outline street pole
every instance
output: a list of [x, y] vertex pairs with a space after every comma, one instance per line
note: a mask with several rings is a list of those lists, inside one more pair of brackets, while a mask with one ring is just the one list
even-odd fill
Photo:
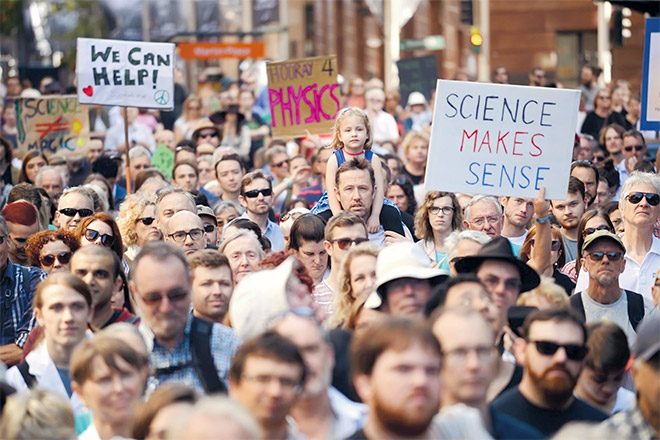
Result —
[[609, 24], [612, 11], [612, 5], [608, 2], [598, 2], [597, 19], [597, 39], [598, 61], [603, 70], [603, 73], [600, 79], [599, 83], [602, 87], [612, 81], [612, 55], [610, 50], [609, 31]]
[[399, 18], [396, 12], [400, 11], [400, 0], [384, 0], [384, 79], [385, 89], [389, 90], [398, 88], [399, 84], [398, 70], [396, 66], [396, 61], [400, 60], [400, 35]]
[[480, 0], [478, 4], [479, 30], [480, 34], [482, 37], [482, 43], [478, 57], [477, 72], [478, 81], [485, 82], [490, 82], [490, 73], [491, 69], [490, 64], [490, 0]]

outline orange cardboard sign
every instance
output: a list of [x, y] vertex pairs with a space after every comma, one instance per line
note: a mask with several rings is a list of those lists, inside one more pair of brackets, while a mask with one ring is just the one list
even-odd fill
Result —
[[265, 50], [265, 43], [261, 42], [242, 43], [240, 42], [230, 43], [220, 42], [216, 43], [206, 42], [198, 43], [178, 43], [179, 56], [183, 59], [202, 60], [229, 58], [263, 58]]

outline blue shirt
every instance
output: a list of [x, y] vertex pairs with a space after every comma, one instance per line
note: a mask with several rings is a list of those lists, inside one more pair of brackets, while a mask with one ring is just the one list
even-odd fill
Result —
[[[271, 243], [271, 250], [274, 252], [285, 250], [285, 245], [283, 235], [281, 231], [279, 226], [268, 218], [267, 223], [266, 231], [263, 232], [263, 235], [269, 239]], [[255, 221], [251, 219], [246, 211], [241, 217], [253, 221]]]
[[15, 344], [22, 348], [36, 322], [32, 309], [32, 302], [37, 285], [48, 276], [42, 269], [34, 267], [24, 267], [13, 263], [7, 258], [7, 266], [0, 283], [0, 319], [2, 323], [0, 330], [0, 345]]
[[[201, 381], [192, 362], [192, 349], [190, 341], [191, 337], [192, 315], [190, 315], [186, 324], [183, 337], [171, 352], [158, 341], [144, 319], [140, 323], [139, 329], [145, 341], [149, 352], [151, 372], [147, 384], [147, 395], [151, 394], [161, 384], [168, 381], [174, 381], [181, 382], [198, 390], [203, 393], [204, 389]], [[211, 354], [219, 377], [226, 382], [231, 362], [240, 345], [240, 341], [232, 329], [221, 324], [214, 323], [210, 339]]]

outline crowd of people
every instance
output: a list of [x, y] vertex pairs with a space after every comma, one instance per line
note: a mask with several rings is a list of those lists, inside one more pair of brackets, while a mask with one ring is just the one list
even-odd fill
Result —
[[[624, 80], [599, 89], [595, 66], [582, 68], [581, 130], [576, 134], [566, 200], [546, 200], [544, 187], [535, 199], [426, 190], [423, 178], [452, 164], [427, 164], [433, 101], [417, 91], [404, 99], [377, 79], [349, 78], [331, 134], [271, 140], [270, 113], [252, 77], [226, 84], [221, 93], [187, 93], [179, 77], [174, 111], [126, 110], [127, 137], [120, 108], [90, 107], [91, 136], [83, 150], [48, 155], [32, 150], [19, 157], [15, 99], [64, 93], [58, 82], [45, 77], [38, 89], [14, 76], [6, 80], [0, 134], [1, 214], [0, 219], [1, 324], [0, 369], [0, 438], [101, 439], [123, 438], [378, 439], [384, 438], [497, 439], [572, 438], [658, 439], [660, 432], [660, 185], [658, 158], [650, 158], [646, 143], [658, 134], [638, 131], [639, 103]], [[545, 70], [530, 69], [530, 86], [545, 86]], [[501, 65], [495, 69], [493, 82], [508, 83], [508, 72]]]

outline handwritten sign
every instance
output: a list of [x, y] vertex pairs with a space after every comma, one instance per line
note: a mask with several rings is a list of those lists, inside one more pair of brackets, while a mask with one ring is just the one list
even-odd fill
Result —
[[327, 133], [331, 131], [334, 123], [334, 118], [340, 108], [340, 93], [337, 81], [337, 64], [335, 55], [329, 56], [294, 60], [267, 64], [268, 82], [268, 91], [273, 133], [273, 137], [280, 138], [304, 136], [307, 129], [312, 133]]
[[641, 106], [640, 129], [647, 130], [660, 131], [660, 18], [654, 18], [650, 17], [646, 19], [643, 65], [642, 74], [641, 101]]
[[173, 99], [174, 79], [174, 44], [166, 43], [150, 43], [146, 42], [77, 38], [77, 77], [78, 97], [81, 103], [90, 104], [133, 106], [147, 108], [172, 109], [174, 105]]
[[477, 194], [502, 195], [534, 198], [541, 186], [545, 186], [547, 199], [565, 200], [567, 191], [580, 92], [574, 90], [437, 80], [436, 96], [430, 148], [426, 171], [426, 189]]
[[89, 134], [89, 124], [88, 107], [79, 103], [75, 95], [69, 96], [45, 97], [19, 99], [15, 103], [17, 126], [18, 157], [22, 157], [27, 151], [38, 150], [47, 155], [56, 154], [79, 153], [86, 144]]

